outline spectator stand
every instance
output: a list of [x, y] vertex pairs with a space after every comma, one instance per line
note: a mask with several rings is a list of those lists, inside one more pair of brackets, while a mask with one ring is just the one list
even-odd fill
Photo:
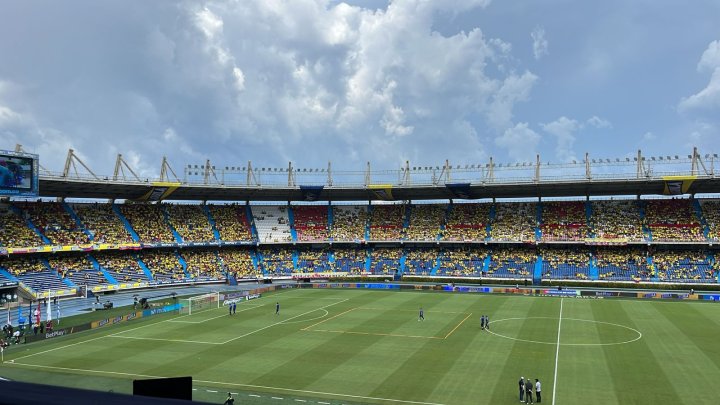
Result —
[[707, 230], [707, 240], [716, 242], [720, 241], [720, 200], [703, 200], [701, 206], [703, 215], [702, 216], [705, 222], [705, 227]]
[[653, 255], [653, 260], [657, 272], [657, 276], [660, 281], [676, 283], [705, 283], [717, 280], [717, 276], [713, 267], [714, 263], [714, 257], [702, 250], [657, 250]]
[[334, 268], [336, 272], [345, 272], [355, 274], [365, 273], [369, 267], [368, 259], [370, 257], [367, 250], [362, 248], [335, 248], [333, 253], [334, 257]]
[[431, 276], [436, 275], [440, 262], [440, 252], [435, 248], [415, 248], [411, 247], [406, 249], [403, 253], [400, 264], [400, 274]]
[[687, 199], [666, 199], [662, 200], [645, 200], [645, 210], [646, 222], [649, 228], [652, 241], [683, 243], [704, 242], [706, 240], [702, 230], [700, 222], [695, 213], [691, 200]]
[[539, 234], [542, 241], [547, 242], [584, 242], [588, 235], [587, 217], [588, 215], [588, 206], [585, 202], [577, 201], [546, 201], [537, 204], [540, 212], [539, 225]]
[[[166, 226], [169, 228], [174, 238], [176, 243], [182, 243], [184, 242], [183, 238], [177, 230], [175, 226], [173, 226], [173, 222], [170, 215], [168, 211], [170, 209], [176, 209], [180, 206], [175, 205], [166, 207], [166, 204], [160, 204], [159, 208], [162, 214], [162, 217]], [[195, 215], [192, 215], [193, 220], [195, 217]]]
[[121, 244], [134, 242], [133, 238], [115, 212], [110, 204], [90, 203], [68, 205], [76, 221], [80, 221], [92, 242], [97, 244], [104, 243]]
[[276, 243], [291, 242], [292, 240], [288, 210], [288, 206], [269, 206], [255, 205], [251, 207], [255, 225], [257, 227], [258, 239], [260, 243]]
[[652, 262], [644, 248], [632, 247], [597, 247], [595, 251], [595, 263], [598, 274], [598, 279], [604, 281], [650, 281], [652, 274]]
[[499, 245], [495, 245], [489, 253], [490, 260], [487, 269], [486, 276], [492, 278], [533, 279], [534, 279], [536, 266], [542, 266], [542, 261], [534, 248], [522, 247], [507, 247]]
[[43, 237], [31, 223], [23, 217], [21, 210], [9, 203], [0, 203], [0, 246], [9, 247], [29, 247], [44, 245], [50, 241]]
[[394, 276], [396, 272], [400, 274], [404, 271], [401, 260], [404, 257], [403, 250], [399, 248], [379, 247], [375, 247], [370, 249], [371, 266], [369, 270], [370, 273], [376, 275], [385, 275]]
[[122, 213], [118, 205], [114, 203], [112, 205], [112, 210], [120, 220], [126, 230], [131, 236], [132, 240], [135, 242], [141, 242], [140, 238], [137, 232], [133, 228], [131, 224], [128, 220]]
[[314, 249], [316, 248], [305, 247], [307, 248], [300, 248], [294, 252], [297, 256], [297, 268], [299, 273], [319, 273], [332, 272], [335, 268], [335, 261], [328, 248]]
[[584, 247], [576, 247], [555, 248], [545, 247], [541, 248], [539, 262], [542, 262], [542, 277], [547, 279], [558, 280], [566, 280], [570, 279], [577, 280], [590, 280], [590, 262], [591, 254], [589, 250]]
[[260, 247], [257, 252], [261, 266], [264, 275], [269, 276], [289, 276], [296, 272], [297, 272], [297, 256], [293, 249], [282, 247]]
[[221, 241], [220, 233], [219, 232], [216, 225], [217, 225], [215, 220], [213, 217], [207, 204], [202, 204], [201, 207], [204, 213], [211, 228], [215, 241]]
[[488, 230], [490, 226], [490, 213], [492, 208], [492, 204], [478, 203], [453, 203], [448, 206], [442, 239], [446, 241], [465, 241], [469, 242], [476, 241], [484, 241], [488, 240]]
[[298, 242], [327, 242], [330, 238], [329, 234], [330, 224], [328, 210], [332, 211], [325, 205], [294, 205], [292, 209], [293, 216], [291, 230], [295, 232], [295, 237]]
[[487, 247], [483, 246], [469, 245], [471, 246], [453, 246], [445, 248], [439, 252], [437, 270], [436, 274], [440, 275], [462, 277], [482, 277], [486, 275], [490, 261]]
[[82, 231], [88, 238], [89, 241], [94, 241], [94, 237], [92, 233], [88, 230], [86, 226], [77, 214], [73, 209], [68, 203], [63, 201], [60, 204], [63, 209], [67, 212], [70, 217], [75, 223], [78, 229]]

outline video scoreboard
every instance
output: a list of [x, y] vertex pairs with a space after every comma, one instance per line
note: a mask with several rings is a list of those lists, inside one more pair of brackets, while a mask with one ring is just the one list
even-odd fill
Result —
[[0, 150], [0, 196], [23, 197], [35, 197], [39, 195], [39, 157], [37, 154]]

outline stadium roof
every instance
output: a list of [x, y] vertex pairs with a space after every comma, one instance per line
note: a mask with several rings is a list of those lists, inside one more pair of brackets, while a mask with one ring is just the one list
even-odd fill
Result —
[[[330, 186], [319, 187], [313, 200], [326, 201], [410, 200], [471, 199], [498, 198], [567, 197], [590, 196], [694, 194], [720, 193], [720, 179], [713, 176], [698, 176], [694, 179], [688, 178], [674, 190], [671, 183], [684, 181], [680, 179], [663, 178], [612, 180], [546, 180], [539, 182], [514, 182], [472, 183], [463, 184], [462, 193], [444, 184], [430, 185]], [[146, 200], [190, 200], [201, 201], [208, 200], [231, 201], [308, 201], [308, 195], [302, 186], [282, 186], [272, 185], [262, 186], [216, 185], [100, 180], [76, 179], [40, 176], [40, 196], [47, 197]], [[378, 193], [379, 188], [390, 192], [385, 194]]]

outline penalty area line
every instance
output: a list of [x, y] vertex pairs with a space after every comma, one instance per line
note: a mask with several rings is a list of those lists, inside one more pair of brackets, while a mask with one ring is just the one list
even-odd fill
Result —
[[557, 375], [559, 354], [560, 342], [562, 315], [563, 302], [564, 298], [561, 298], [560, 308], [560, 312], [558, 325], [557, 342], [556, 347], [555, 362], [553, 384], [552, 405], [554, 405], [556, 401], [556, 391]]

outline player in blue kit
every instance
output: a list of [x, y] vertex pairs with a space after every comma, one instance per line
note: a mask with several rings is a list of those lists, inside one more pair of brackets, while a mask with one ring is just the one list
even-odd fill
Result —
[[419, 316], [418, 321], [423, 321], [425, 320], [424, 316], [424, 312], [422, 307], [420, 307], [419, 312]]
[[279, 315], [280, 307], [280, 305], [278, 301], [276, 304], [276, 310], [275, 315]]

